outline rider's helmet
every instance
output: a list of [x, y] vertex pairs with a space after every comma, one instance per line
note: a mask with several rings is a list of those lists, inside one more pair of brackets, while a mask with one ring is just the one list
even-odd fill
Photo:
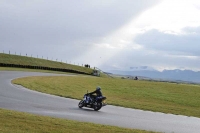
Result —
[[100, 89], [102, 88], [98, 86], [96, 89], [98, 91], [102, 90]]

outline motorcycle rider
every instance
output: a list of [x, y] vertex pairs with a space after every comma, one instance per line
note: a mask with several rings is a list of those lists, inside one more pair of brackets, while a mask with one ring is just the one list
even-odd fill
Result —
[[[90, 93], [89, 94], [94, 97], [94, 99], [98, 100], [99, 99], [103, 97], [101, 90], [101, 87], [97, 86], [99, 87], [96, 87], [96, 90]], [[95, 96], [91, 94], [95, 94], [96, 92], [96, 96]]]

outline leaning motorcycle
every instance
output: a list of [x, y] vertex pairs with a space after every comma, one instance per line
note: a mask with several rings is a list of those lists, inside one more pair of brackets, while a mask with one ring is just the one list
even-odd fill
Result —
[[90, 108], [92, 108], [96, 111], [100, 110], [102, 107], [103, 106], [104, 106], [107, 104], [105, 103], [106, 97], [102, 97], [104, 96], [96, 98], [96, 96], [92, 95], [87, 92], [88, 93], [84, 95], [83, 100], [80, 101], [78, 105], [79, 108], [85, 107]]

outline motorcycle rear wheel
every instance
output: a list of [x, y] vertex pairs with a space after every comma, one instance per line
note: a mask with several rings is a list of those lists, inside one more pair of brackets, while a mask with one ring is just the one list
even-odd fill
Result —
[[95, 102], [94, 105], [94, 107], [93, 107], [95, 111], [97, 111], [101, 109], [102, 105], [102, 103]]

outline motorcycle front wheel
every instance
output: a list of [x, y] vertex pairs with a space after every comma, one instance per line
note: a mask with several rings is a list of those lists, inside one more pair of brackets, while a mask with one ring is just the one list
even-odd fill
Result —
[[84, 105], [84, 100], [81, 100], [78, 105], [79, 108], [82, 108]]

